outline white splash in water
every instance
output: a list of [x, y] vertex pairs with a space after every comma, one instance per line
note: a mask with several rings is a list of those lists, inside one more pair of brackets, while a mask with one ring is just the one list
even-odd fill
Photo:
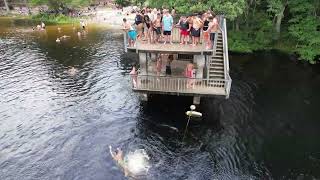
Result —
[[132, 173], [136, 175], [141, 174], [146, 174], [148, 171], [150, 167], [148, 160], [150, 159], [144, 149], [138, 149], [133, 152], [129, 152], [125, 157], [125, 160], [128, 170]]

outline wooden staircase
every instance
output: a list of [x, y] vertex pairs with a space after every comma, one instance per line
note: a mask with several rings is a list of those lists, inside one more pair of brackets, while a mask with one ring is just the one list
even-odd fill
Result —
[[208, 78], [211, 79], [225, 79], [224, 66], [223, 47], [222, 33], [217, 33], [216, 36], [217, 39], [216, 44], [216, 52], [210, 57], [209, 62], [209, 67]]
[[228, 48], [227, 31], [226, 20], [223, 15], [219, 17], [219, 22], [221, 29], [221, 31], [216, 33], [213, 47], [212, 54], [209, 58], [207, 62], [207, 68], [208, 66], [207, 75], [208, 80], [209, 78], [208, 85], [211, 86], [215, 86], [213, 82], [218, 81], [223, 81], [222, 85], [218, 87], [220, 87], [224, 89], [226, 94], [226, 99], [228, 99], [230, 94], [231, 88], [232, 80], [229, 73], [229, 63]]

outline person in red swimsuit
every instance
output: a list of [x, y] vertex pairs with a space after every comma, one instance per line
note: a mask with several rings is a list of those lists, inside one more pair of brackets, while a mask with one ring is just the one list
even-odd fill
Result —
[[181, 46], [183, 44], [187, 44], [187, 39], [189, 35], [189, 24], [187, 20], [186, 16], [181, 16], [180, 20], [179, 21], [176, 25], [177, 26], [181, 27], [180, 28], [180, 42]]
[[192, 77], [193, 78], [194, 78], [193, 74], [194, 70], [194, 66], [192, 62], [191, 62], [189, 63], [188, 63], [186, 68], [185, 71], [185, 77], [186, 77], [188, 78], [187, 83], [187, 88], [188, 88], [192, 87], [193, 83]]

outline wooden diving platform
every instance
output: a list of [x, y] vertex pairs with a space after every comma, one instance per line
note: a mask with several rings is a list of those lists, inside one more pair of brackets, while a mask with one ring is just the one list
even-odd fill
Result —
[[[201, 41], [199, 45], [195, 46], [179, 44], [180, 37], [179, 28], [174, 28], [172, 32], [172, 37], [173, 45], [168, 42], [166, 44], [160, 43], [153, 44], [146, 41], [137, 41], [135, 47], [127, 47], [127, 33], [124, 37], [125, 51], [136, 52], [139, 56], [139, 70], [137, 74], [131, 75], [131, 83], [133, 91], [140, 93], [145, 100], [147, 100], [149, 94], [163, 94], [189, 96], [193, 96], [195, 104], [200, 103], [200, 97], [224, 96], [227, 99], [230, 95], [232, 80], [229, 74], [229, 66], [228, 49], [227, 34], [226, 19], [221, 15], [218, 20], [223, 31], [216, 32], [213, 44], [213, 49], [206, 49], [202, 37], [200, 37]], [[193, 63], [192, 77], [185, 77], [185, 69], [189, 63]], [[168, 67], [171, 73], [167, 73], [166, 71]], [[169, 60], [169, 54], [170, 56], [172, 60]]]

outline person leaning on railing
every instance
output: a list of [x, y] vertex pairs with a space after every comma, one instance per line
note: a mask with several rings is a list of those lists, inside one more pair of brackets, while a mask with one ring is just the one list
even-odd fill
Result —
[[188, 78], [187, 83], [187, 88], [193, 87], [194, 82], [192, 78], [194, 78], [194, 72], [195, 74], [194, 67], [194, 66], [192, 62], [189, 62], [186, 67], [185, 72], [185, 77]]
[[213, 48], [214, 44], [215, 36], [219, 29], [220, 30], [222, 31], [222, 30], [215, 15], [214, 15], [212, 16], [211, 16], [208, 18], [209, 22], [209, 26], [207, 30], [207, 32], [211, 33], [210, 34], [210, 36], [209, 47], [210, 49]]

